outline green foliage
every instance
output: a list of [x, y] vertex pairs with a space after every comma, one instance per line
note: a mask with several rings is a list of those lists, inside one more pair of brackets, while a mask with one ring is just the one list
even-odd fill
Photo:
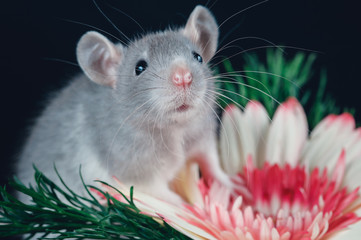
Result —
[[[43, 234], [42, 237], [46, 237], [50, 234], [56, 234], [51, 236], [51, 238], [61, 239], [74, 238], [82, 239], [86, 238], [95, 239], [172, 239], [176, 240], [189, 239], [165, 223], [160, 224], [148, 216], [139, 213], [139, 209], [134, 205], [132, 197], [132, 188], [130, 198], [123, 197], [127, 200], [127, 203], [120, 202], [102, 190], [94, 186], [84, 186], [87, 191], [87, 196], [81, 196], [74, 192], [65, 185], [63, 181], [64, 187], [58, 186], [35, 168], [35, 178], [36, 182], [35, 187], [31, 186], [27, 187], [15, 178], [9, 183], [14, 189], [32, 198], [32, 203], [27, 204], [20, 201], [8, 193], [6, 187], [0, 188], [1, 199], [0, 204], [0, 238], [28, 233], [30, 238], [37, 233]], [[105, 197], [107, 205], [102, 205], [97, 199], [88, 189], [88, 187], [95, 189]]]
[[274, 113], [278, 105], [291, 96], [296, 97], [304, 107], [310, 105], [307, 114], [311, 130], [322, 118], [331, 113], [340, 113], [341, 109], [335, 105], [335, 101], [330, 96], [325, 94], [325, 90], [327, 79], [325, 70], [321, 70], [320, 83], [316, 92], [306, 88], [306, 85], [313, 76], [313, 67], [316, 57], [316, 53], [308, 54], [300, 51], [289, 60], [281, 49], [268, 49], [266, 56], [266, 61], [260, 59], [258, 55], [252, 54], [244, 55], [245, 63], [242, 71], [235, 71], [231, 63], [228, 59], [224, 60], [225, 74], [219, 74], [221, 80], [217, 80], [218, 85], [217, 89], [223, 96], [219, 95], [218, 102], [223, 107], [231, 103], [235, 104], [242, 108], [251, 100], [256, 100], [262, 102], [271, 118]]

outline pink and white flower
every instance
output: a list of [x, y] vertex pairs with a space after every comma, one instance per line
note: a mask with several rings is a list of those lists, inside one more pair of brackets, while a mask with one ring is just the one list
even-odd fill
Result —
[[[361, 239], [361, 189], [361, 129], [355, 129], [355, 123], [351, 114], [331, 115], [320, 122], [309, 135], [308, 131], [307, 120], [303, 109], [296, 99], [290, 98], [278, 108], [271, 122], [264, 108], [259, 102], [250, 102], [243, 112], [234, 106], [227, 107], [222, 120], [223, 126], [220, 137], [220, 151], [223, 169], [233, 178], [235, 184], [248, 188], [249, 194], [245, 195], [231, 190], [214, 181], [207, 182], [199, 178], [197, 165], [189, 164], [180, 174], [180, 181], [174, 183], [174, 188], [188, 203], [183, 206], [175, 206], [141, 193], [135, 193], [135, 204], [145, 213], [163, 220], [179, 231], [194, 239], [260, 239], [264, 240], [309, 239]], [[128, 188], [121, 188], [125, 193]]]

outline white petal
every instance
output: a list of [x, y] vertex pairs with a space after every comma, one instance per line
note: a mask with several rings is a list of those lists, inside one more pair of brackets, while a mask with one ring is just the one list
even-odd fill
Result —
[[270, 128], [267, 141], [266, 160], [272, 163], [282, 163], [280, 164], [288, 163], [292, 166], [295, 166], [300, 157], [300, 154], [307, 137], [308, 131], [306, 116], [302, 107], [295, 98], [290, 98], [277, 109]]
[[313, 226], [311, 238], [313, 240], [314, 238], [315, 240], [317, 236], [318, 238], [319, 232], [320, 234], [320, 231], [318, 223], [317, 223]]
[[[254, 154], [255, 150], [255, 146], [254, 141], [255, 143], [254, 135], [252, 134], [252, 130], [250, 125], [248, 124], [250, 123], [245, 120], [245, 114], [243, 111], [241, 115], [239, 118], [235, 118], [237, 125], [238, 132], [237, 133], [239, 136], [239, 152], [241, 156], [241, 166], [247, 165], [246, 164], [250, 154], [253, 156], [252, 154]], [[243, 169], [241, 168], [237, 170], [241, 171]]]
[[266, 135], [269, 124], [267, 112], [260, 103], [253, 101], [248, 103], [243, 113], [240, 109], [233, 105], [228, 106], [223, 114], [220, 139], [221, 142], [220, 147], [222, 165], [226, 173], [233, 175], [241, 171], [247, 162], [247, 160], [251, 155], [254, 165], [258, 166], [257, 162], [260, 162], [262, 157], [262, 149], [265, 142]]
[[212, 240], [216, 240], [218, 239], [214, 237], [203, 230], [193, 225], [188, 223], [185, 221], [178, 221], [180, 222], [170, 224], [172, 227], [185, 235], [191, 238], [191, 239], [204, 240], [208, 239]]
[[346, 164], [346, 153], [344, 149], [343, 149], [338, 159], [336, 166], [333, 170], [332, 179], [333, 182], [335, 182], [335, 189], [338, 189], [341, 184], [342, 181], [344, 176]]
[[269, 227], [266, 221], [267, 220], [263, 220], [261, 223], [260, 234], [260, 238], [263, 239], [271, 239], [271, 232]]
[[325, 167], [332, 170], [335, 166], [337, 162], [339, 154], [343, 148], [345, 149], [347, 154], [348, 149], [352, 143], [355, 136], [355, 130], [354, 132], [355, 123], [353, 117], [349, 114], [346, 113], [339, 116], [331, 115], [327, 117], [317, 125], [311, 135], [310, 139], [306, 145], [303, 151], [302, 161], [309, 167], [312, 169], [316, 167], [316, 166], [322, 169]]
[[247, 232], [245, 236], [245, 239], [248, 240], [254, 240], [254, 239], [250, 232]]
[[[359, 159], [356, 159], [347, 167], [343, 183], [343, 185], [348, 187], [348, 189], [352, 190], [356, 188], [361, 186], [361, 157], [357, 158]], [[361, 188], [359, 191], [360, 195], [361, 193]]]
[[279, 240], [280, 238], [280, 236], [278, 232], [275, 228], [272, 228], [271, 232], [272, 236], [272, 240]]
[[252, 155], [254, 165], [259, 167], [262, 166], [265, 160], [265, 147], [267, 134], [269, 127], [269, 121], [270, 119], [266, 110], [263, 105], [258, 102], [254, 101], [250, 101], [247, 105], [245, 109], [244, 116], [244, 127], [248, 129], [250, 133], [253, 137], [252, 138], [242, 139], [242, 141], [248, 141], [253, 140], [252, 145], [251, 144], [252, 149], [248, 149], [246, 153], [245, 152], [246, 160], [248, 155]]
[[352, 139], [350, 139], [350, 145], [351, 146], [347, 147], [347, 153], [351, 162], [355, 159], [359, 159], [361, 156], [361, 128], [359, 128], [354, 131]]
[[231, 176], [237, 174], [242, 167], [241, 162], [242, 160], [240, 154], [239, 147], [240, 149], [239, 142], [239, 136], [238, 132], [239, 132], [237, 121], [236, 119], [243, 117], [241, 112], [235, 105], [229, 105], [223, 113], [222, 120], [220, 136], [220, 156], [221, 165], [225, 172]]

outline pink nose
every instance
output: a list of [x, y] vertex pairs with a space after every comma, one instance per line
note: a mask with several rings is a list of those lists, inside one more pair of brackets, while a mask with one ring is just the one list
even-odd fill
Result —
[[192, 81], [192, 75], [188, 69], [182, 68], [178, 68], [173, 72], [172, 79], [173, 83], [177, 86], [184, 87], [189, 87]]

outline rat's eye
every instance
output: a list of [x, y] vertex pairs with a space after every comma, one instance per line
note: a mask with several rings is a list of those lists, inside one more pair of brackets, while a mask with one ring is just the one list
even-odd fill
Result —
[[136, 64], [135, 71], [135, 72], [137, 76], [141, 74], [147, 67], [148, 66], [146, 61], [145, 60], [141, 60]]
[[203, 61], [202, 57], [197, 53], [193, 51], [192, 53], [194, 58], [199, 62], [202, 63]]

